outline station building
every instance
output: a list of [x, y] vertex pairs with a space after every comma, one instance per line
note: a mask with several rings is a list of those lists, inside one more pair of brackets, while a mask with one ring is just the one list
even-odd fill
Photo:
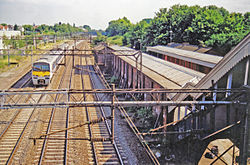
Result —
[[[108, 58], [110, 63], [107, 66], [112, 73], [119, 78], [119, 84], [120, 88], [154, 88], [177, 89], [237, 89], [244, 89], [249, 90], [250, 78], [249, 66], [250, 56], [250, 33], [235, 47], [222, 58], [218, 56], [184, 50], [180, 50], [163, 46], [148, 47], [147, 50], [151, 55], [145, 53], [141, 53], [129, 48], [117, 46], [108, 46], [108, 48], [102, 49], [102, 53], [95, 55], [99, 57], [96, 63], [105, 63], [105, 58], [100, 57], [104, 55]], [[163, 111], [163, 124], [175, 121], [170, 130], [183, 133], [175, 135], [174, 141], [191, 150], [197, 150], [198, 147], [203, 155], [199, 153], [187, 153], [187, 157], [193, 157], [199, 163], [211, 163], [219, 159], [210, 159], [204, 158], [204, 155], [207, 151], [206, 147], [210, 147], [215, 144], [219, 145], [219, 154], [225, 152], [219, 161], [223, 160], [229, 164], [236, 161], [236, 156], [244, 157], [244, 153], [249, 154], [248, 150], [250, 143], [247, 137], [248, 132], [247, 119], [246, 111], [249, 106], [249, 95], [246, 93], [233, 93], [229, 92], [223, 93], [217, 93], [216, 91], [211, 93], [195, 94], [190, 93], [166, 95], [156, 95], [153, 97], [143, 97], [144, 100], [158, 100], [156, 99], [179, 101], [187, 100], [206, 101], [223, 101], [244, 102], [248, 105], [238, 105], [194, 106], [180, 106], [154, 107], [154, 110], [159, 114]], [[203, 131], [194, 137], [199, 139], [197, 145], [187, 146], [185, 140], [191, 136], [193, 137], [192, 131]], [[237, 146], [234, 153], [232, 150], [232, 145]], [[212, 141], [216, 139], [223, 139], [221, 140]], [[225, 159], [230, 156], [230, 160]], [[119, 51], [123, 51], [122, 55]], [[142, 65], [140, 66], [140, 60]]]
[[[139, 52], [127, 47], [123, 47], [115, 45], [111, 46], [104, 45], [100, 45], [95, 48], [95, 56], [96, 62], [102, 69], [105, 74], [110, 73], [116, 76], [119, 80], [119, 88], [154, 88], [175, 89], [179, 89], [193, 87], [207, 74], [174, 63], [148, 54]], [[172, 107], [158, 107], [153, 108], [158, 115], [163, 111], [163, 117], [166, 122], [170, 122], [174, 120], [176, 111], [169, 111]], [[169, 94], [165, 95], [161, 94], [160, 95], [150, 96], [146, 95], [141, 97], [146, 101], [154, 99], [155, 100], [162, 98], [169, 100], [173, 100], [175, 94]]]
[[196, 52], [174, 48], [168, 46], [164, 46], [158, 45], [159, 46], [147, 47], [147, 52], [152, 55], [159, 58], [173, 63], [194, 70], [201, 72], [206, 74], [210, 72], [212, 69], [222, 58], [221, 56], [214, 55]]

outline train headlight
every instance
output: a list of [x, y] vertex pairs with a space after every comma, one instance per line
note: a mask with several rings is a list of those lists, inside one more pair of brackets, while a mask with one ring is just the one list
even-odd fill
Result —
[[36, 79], [39, 77], [37, 75], [33, 75], [33, 78]]

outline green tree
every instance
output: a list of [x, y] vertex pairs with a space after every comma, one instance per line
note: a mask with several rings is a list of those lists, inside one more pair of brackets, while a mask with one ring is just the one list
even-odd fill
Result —
[[95, 45], [101, 42], [106, 42], [107, 38], [107, 37], [103, 35], [99, 32], [97, 32], [97, 38], [96, 36], [93, 40], [93, 42]]
[[83, 25], [83, 28], [87, 30], [89, 33], [91, 31], [91, 27], [88, 25]]
[[132, 48], [134, 47], [136, 49], [141, 49], [141, 46], [145, 45], [144, 40], [145, 34], [146, 36], [146, 31], [145, 31], [150, 25], [151, 19], [143, 19], [143, 20], [132, 26], [131, 25], [130, 31], [125, 34], [124, 41], [123, 40], [124, 45], [127, 45], [129, 43]]
[[206, 46], [210, 46], [217, 49], [224, 54], [229, 51], [231, 47], [235, 46], [245, 35], [249, 33], [249, 23], [250, 21], [249, 16], [249, 12], [243, 15], [240, 13], [229, 13], [225, 8], [219, 8], [215, 6], [206, 6], [201, 8], [200, 6], [192, 6], [190, 7], [186, 5], [174, 5], [168, 10], [167, 8], [163, 8], [159, 10], [154, 18], [151, 22], [149, 27], [146, 28], [146, 33], [143, 38], [143, 43], [147, 45], [165, 45], [172, 41], [173, 42], [188, 42], [191, 44]]
[[34, 30], [32, 25], [23, 25], [24, 30], [27, 31], [33, 31]]
[[117, 20], [110, 21], [109, 24], [108, 29], [107, 27], [106, 32], [108, 36], [123, 35], [127, 32], [128, 32], [132, 24], [131, 23], [126, 17], [121, 18], [123, 19], [120, 18]]

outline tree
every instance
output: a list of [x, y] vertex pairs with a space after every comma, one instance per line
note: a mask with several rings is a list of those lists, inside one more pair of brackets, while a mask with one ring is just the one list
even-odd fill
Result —
[[23, 25], [24, 30], [26, 31], [30, 31], [30, 32], [34, 30], [32, 29], [34, 29], [32, 25]]
[[129, 32], [127, 32], [124, 38], [124, 44], [129, 43], [132, 48], [135, 47], [137, 49], [141, 49], [141, 46], [145, 44], [143, 39], [145, 38], [146, 32], [145, 30], [150, 26], [151, 19], [143, 19], [143, 20], [132, 26], [131, 27]]
[[16, 23], [14, 26], [14, 30], [18, 30], [18, 27]]
[[121, 18], [123, 19], [120, 18], [117, 20], [110, 21], [109, 24], [108, 29], [107, 27], [106, 32], [108, 36], [123, 35], [127, 32], [128, 32], [132, 24], [131, 23], [126, 17]]
[[94, 44], [97, 44], [101, 42], [106, 42], [107, 39], [106, 36], [102, 35], [101, 33], [97, 32], [97, 38], [96, 36], [93, 40]]
[[83, 25], [83, 28], [87, 30], [89, 33], [91, 31], [91, 27], [88, 25]]
[[244, 14], [244, 16], [240, 13], [229, 13], [225, 8], [219, 8], [215, 6], [206, 6], [201, 8], [200, 6], [192, 6], [190, 7], [186, 5], [174, 5], [168, 10], [167, 8], [163, 8], [159, 10], [153, 20], [151, 21], [150, 26], [145, 29], [146, 32], [143, 38], [143, 43], [147, 45], [159, 45], [157, 44], [165, 45], [169, 43], [171, 38], [173, 42], [188, 42], [195, 45], [210, 46], [219, 49], [220, 52], [227, 53], [231, 47], [235, 46], [244, 36], [250, 32], [250, 21], [249, 12]]

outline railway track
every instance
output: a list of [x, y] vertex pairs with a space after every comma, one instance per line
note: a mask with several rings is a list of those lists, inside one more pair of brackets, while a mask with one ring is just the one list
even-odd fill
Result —
[[[1, 145], [0, 152], [0, 165], [3, 164], [10, 164], [17, 150], [24, 135], [24, 131], [25, 131], [30, 121], [32, 116], [37, 108], [32, 108], [34, 109], [29, 109], [5, 110], [1, 110], [0, 114], [2, 118], [6, 118], [7, 120], [5, 123], [5, 125], [0, 127], [0, 147]], [[30, 95], [26, 97], [18, 97], [13, 95], [12, 97], [6, 98], [6, 102], [17, 102], [22, 100], [25, 102], [31, 101], [30, 100], [32, 96], [32, 102], [40, 102], [42, 99], [43, 95], [39, 95], [33, 96]], [[31, 81], [31, 71], [30, 71], [24, 75], [19, 81], [12, 86], [12, 88], [23, 88], [27, 86]]]
[[[122, 106], [118, 106], [118, 109], [125, 119], [130, 128], [133, 132], [137, 138], [138, 140], [138, 144], [139, 142], [144, 149], [145, 149], [146, 153], [149, 157], [151, 162], [154, 164], [160, 164], [158, 160], [154, 154], [151, 149], [145, 141], [143, 137], [140, 133], [140, 132], [131, 119], [124, 108]], [[99, 85], [98, 88], [100, 89], [104, 88], [111, 89], [111, 88], [108, 83], [105, 79], [105, 77], [101, 74], [101, 70], [100, 69], [96, 64], [93, 69], [90, 70], [93, 71], [97, 73], [96, 76], [99, 78], [100, 82], [99, 84], [103, 84], [104, 86]], [[115, 99], [118, 101], [118, 100], [116, 97]], [[101, 95], [103, 94], [98, 94]], [[94, 77], [93, 75], [92, 77]], [[102, 95], [101, 97], [103, 97]]]
[[[116, 137], [114, 143], [112, 143], [110, 139], [111, 135], [111, 129], [110, 124], [111, 123], [106, 120], [103, 122], [101, 122], [93, 125], [89, 125], [89, 134], [92, 139], [98, 138], [109, 139], [108, 141], [99, 142], [97, 141], [92, 141], [91, 144], [92, 148], [92, 152], [95, 164], [127, 164], [124, 157], [121, 156], [120, 152], [121, 148], [119, 151], [116, 141]], [[95, 120], [99, 118], [107, 118], [105, 110], [101, 107], [97, 108], [93, 107], [86, 107], [86, 113], [88, 121]], [[95, 83], [90, 74], [90, 67], [88, 64], [88, 60], [86, 60], [86, 64], [87, 64], [84, 70], [87, 70], [87, 74], [82, 73], [81, 75], [83, 83], [83, 89], [90, 89], [95, 88]], [[92, 101], [95, 99], [99, 99], [99, 95], [87, 95], [89, 96], [84, 96], [84, 100], [87, 101]]]
[[[110, 128], [111, 122], [107, 121], [83, 126], [78, 128], [49, 135], [48, 134], [74, 126], [84, 122], [96, 120], [102, 117], [104, 118], [111, 117], [110, 108], [94, 107], [70, 107], [72, 108], [56, 109], [47, 109], [50, 115], [44, 123], [39, 135], [42, 135], [42, 140], [37, 140], [36, 145], [32, 159], [28, 164], [128, 164], [126, 158], [122, 152], [122, 148], [119, 144], [118, 138], [115, 136], [115, 143], [110, 142], [111, 132]], [[92, 61], [88, 58], [84, 57], [75, 57], [75, 65], [79, 67], [72, 69], [72, 57], [67, 57], [67, 65], [57, 77], [63, 77], [60, 79], [53, 78], [54, 86], [51, 86], [52, 89], [68, 88], [77, 89], [86, 89], [99, 88], [98, 84], [95, 84], [96, 81], [92, 74], [96, 74], [92, 66], [88, 65]], [[17, 112], [9, 122], [8, 128], [1, 132], [0, 139], [0, 146], [4, 148], [0, 148], [0, 164], [10, 164], [24, 135], [24, 132], [35, 110], [35, 109], [28, 110], [17, 110]], [[91, 101], [95, 99], [100, 99], [100, 94], [94, 95], [87, 94], [83, 97], [85, 101]], [[64, 101], [71, 99], [67, 96], [54, 96], [57, 100]], [[47, 100], [48, 102], [49, 98], [44, 98], [44, 100], [41, 95], [35, 98], [35, 102]], [[29, 100], [29, 98], [12, 98], [15, 99], [24, 99]], [[78, 138], [82, 140], [71, 140]], [[83, 96], [79, 96], [80, 99]]]
[[[67, 133], [63, 132], [60, 132], [56, 134], [48, 135], [47, 134], [67, 128], [68, 124], [69, 110], [67, 109], [53, 108], [51, 111], [48, 123], [47, 125], [44, 125], [43, 129], [42, 134], [45, 135], [43, 139], [38, 141], [36, 155], [34, 160], [34, 164], [67, 164], [67, 140], [64, 138], [67, 138]], [[63, 72], [63, 76], [58, 84], [58, 89], [62, 88], [66, 88], [70, 87], [71, 83], [72, 71], [71, 58], [70, 56], [68, 62], [67, 60], [68, 65], [66, 67]], [[59, 94], [55, 96], [56, 101], [60, 100], [59, 99]], [[62, 97], [64, 98], [60, 98], [60, 99], [64, 99], [66, 102], [67, 97]], [[66, 140], [61, 140], [64, 139]]]
[[[74, 116], [81, 116], [81, 110], [77, 112], [71, 108], [66, 108], [62, 109], [58, 108], [53, 108], [50, 113], [50, 118], [49, 116], [48, 124], [44, 125], [41, 138], [44, 140], [40, 140], [36, 143], [37, 147], [35, 159], [33, 163], [36, 164], [75, 164], [79, 157], [74, 157], [75, 155], [80, 153], [82, 157], [79, 147], [83, 144], [76, 146], [74, 139], [71, 141], [67, 139], [69, 139], [74, 137], [77, 132], [70, 130], [65, 130], [72, 124], [77, 123], [71, 119], [77, 118]], [[72, 67], [72, 57], [68, 57], [68, 61], [66, 63], [68, 64], [63, 73], [64, 77], [60, 81], [58, 84], [57, 89], [64, 88], [70, 89], [73, 86], [75, 86], [75, 83], [79, 82], [79, 78], [73, 74], [76, 69]], [[62, 97], [58, 95], [55, 96], [57, 102], [59, 98], [61, 102], [62, 101], [68, 101], [70, 97], [66, 96]], [[83, 160], [81, 160], [76, 163], [82, 164]], [[73, 60], [75, 64], [78, 60]], [[79, 59], [79, 56], [74, 58]], [[86, 163], [92, 160], [87, 160]], [[83, 149], [86, 151], [86, 148]], [[82, 119], [78, 121], [82, 121]], [[66, 131], [60, 131], [64, 130]], [[78, 131], [81, 132], [83, 131]]]
[[14, 84], [10, 87], [13, 88], [20, 88], [29, 87], [27, 86], [31, 83], [32, 79], [32, 75], [31, 77], [32, 71], [31, 70], [29, 71], [19, 80]]
[[[69, 140], [68, 145], [68, 153], [72, 153], [69, 156], [71, 160], [68, 160], [69, 164], [94, 164], [94, 160], [92, 156], [92, 151], [91, 142], [87, 140]], [[85, 107], [71, 107], [69, 113], [69, 127], [73, 127], [79, 124], [79, 123], [83, 123], [87, 121], [87, 115], [86, 117]], [[82, 84], [83, 82], [81, 78], [81, 74], [82, 72], [80, 67], [83, 65], [86, 65], [85, 60], [79, 57], [75, 57], [75, 67], [76, 65], [72, 79], [72, 86], [70, 86], [74, 89], [82, 89]], [[73, 129], [68, 131], [68, 137], [71, 138], [88, 138], [90, 137], [89, 132], [88, 125], [83, 125], [82, 127], [76, 128]], [[81, 99], [83, 97], [80, 95], [73, 96], [77, 99]]]
[[[18, 110], [17, 112], [6, 127], [2, 132], [0, 138], [0, 147], [1, 145], [0, 152], [0, 164], [9, 164], [12, 160], [15, 153], [23, 137], [25, 129], [26, 129], [30, 121], [32, 116], [35, 111], [35, 108], [33, 109]], [[42, 98], [42, 94], [41, 96], [37, 96], [36, 98], [33, 97], [34, 100], [35, 98], [38, 103]]]
[[[29, 109], [9, 110], [1, 110], [0, 115], [7, 121], [1, 121], [0, 130], [0, 164], [9, 164], [13, 163], [13, 158], [18, 149], [23, 138], [26, 130], [36, 109], [37, 108]], [[13, 96], [6, 98], [6, 102], [18, 102], [18, 100], [24, 102], [28, 102], [32, 97], [32, 102], [38, 102], [42, 101], [43, 95], [39, 95], [33, 96], [30, 95], [26, 97], [21, 97]], [[30, 83], [31, 79], [31, 71], [24, 75], [21, 80], [14, 84], [12, 87], [17, 88], [21, 88], [25, 87]], [[59, 116], [64, 116], [61, 111], [57, 111], [52, 117], [55, 124], [48, 130], [53, 131], [57, 130], [57, 125], [61, 126], [60, 121], [58, 123], [57, 118], [58, 120], [62, 119], [62, 121], [66, 121], [68, 123], [68, 120]], [[44, 153], [45, 157], [41, 156], [41, 162], [46, 162], [49, 155], [53, 155], [47, 147], [44, 147], [44, 151], [40, 151]], [[66, 163], [67, 153], [67, 140], [63, 143], [65, 144], [64, 153], [64, 160]], [[53, 140], [51, 140], [46, 143], [46, 146], [54, 146], [47, 143], [52, 142], [53, 144]], [[66, 113], [67, 119], [69, 116], [69, 111], [67, 108]], [[71, 81], [64, 78], [65, 82]], [[58, 127], [59, 130], [63, 127]], [[65, 72], [68, 70], [64, 68]], [[67, 129], [68, 124], [65, 125]], [[59, 135], [54, 135], [57, 136]]]

